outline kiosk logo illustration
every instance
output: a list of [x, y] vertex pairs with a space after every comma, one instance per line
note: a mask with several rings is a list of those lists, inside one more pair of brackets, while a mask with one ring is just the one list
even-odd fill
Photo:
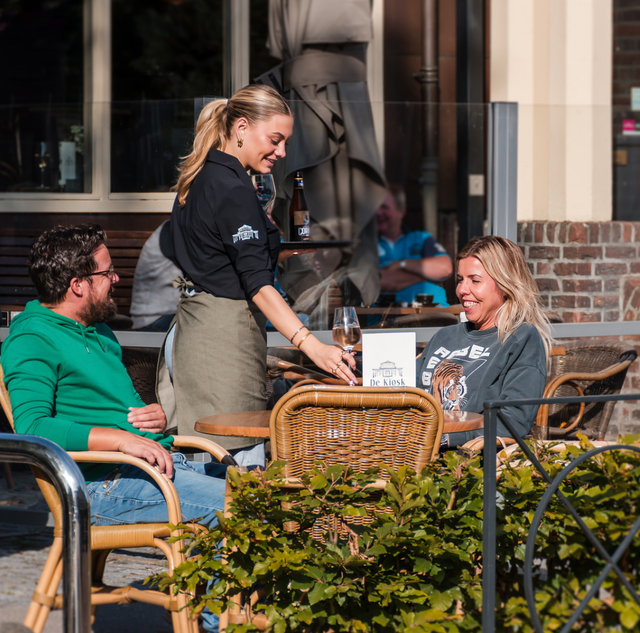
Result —
[[244, 241], [252, 239], [258, 239], [259, 235], [259, 231], [254, 229], [249, 225], [245, 224], [239, 228], [236, 234], [233, 234], [233, 239], [234, 243], [240, 241]]
[[373, 378], [382, 379], [382, 386], [407, 386], [402, 376], [402, 367], [397, 367], [393, 361], [386, 361], [381, 363], [379, 367], [373, 369]]

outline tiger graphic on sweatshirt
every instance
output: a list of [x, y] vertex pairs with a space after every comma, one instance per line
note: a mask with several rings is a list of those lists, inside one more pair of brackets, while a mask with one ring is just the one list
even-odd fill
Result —
[[432, 385], [432, 392], [434, 396], [440, 403], [443, 410], [453, 410], [457, 411], [462, 410], [467, 400], [467, 390], [466, 379], [463, 366], [457, 363], [447, 360], [439, 363], [433, 372]]

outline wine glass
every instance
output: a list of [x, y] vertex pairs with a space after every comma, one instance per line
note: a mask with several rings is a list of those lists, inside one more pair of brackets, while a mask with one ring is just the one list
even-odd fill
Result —
[[[360, 341], [361, 335], [361, 331], [355, 307], [351, 306], [345, 306], [340, 308], [336, 308], [334, 314], [333, 330], [332, 331], [334, 341], [347, 352], [351, 353], [355, 345]], [[353, 386], [353, 380], [349, 384]]]
[[361, 335], [361, 331], [355, 308], [352, 306], [346, 306], [339, 308], [335, 308], [333, 328], [333, 340], [346, 351], [351, 353], [355, 345], [360, 341]]
[[270, 205], [275, 198], [276, 192], [273, 175], [269, 174], [255, 174], [250, 176], [255, 189], [258, 200], [264, 210], [267, 211]]

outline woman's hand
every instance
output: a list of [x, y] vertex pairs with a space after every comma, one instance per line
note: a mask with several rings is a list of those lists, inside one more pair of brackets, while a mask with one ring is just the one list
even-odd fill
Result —
[[302, 344], [300, 348], [318, 367], [333, 374], [339, 379], [343, 380], [350, 385], [357, 385], [357, 379], [353, 371], [356, 367], [356, 363], [353, 357], [354, 353], [350, 353], [335, 345], [325, 345], [313, 336], [309, 336]]
[[278, 264], [287, 259], [293, 256], [297, 256], [302, 255], [314, 253], [318, 249], [302, 248], [298, 248], [294, 249], [284, 249], [280, 250], [278, 258]]
[[346, 352], [336, 345], [324, 345], [304, 327], [299, 319], [275, 289], [271, 286], [265, 286], [252, 298], [255, 304], [271, 322], [281, 334], [285, 336], [304, 353], [320, 368], [334, 375], [349, 384], [357, 384], [357, 379], [352, 370], [355, 369], [356, 364], [352, 354]]

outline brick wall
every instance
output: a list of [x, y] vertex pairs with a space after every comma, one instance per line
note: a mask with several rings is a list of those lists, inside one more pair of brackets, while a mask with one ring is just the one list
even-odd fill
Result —
[[622, 222], [598, 222], [582, 223], [560, 222], [523, 222], [518, 225], [518, 243], [522, 246], [543, 297], [545, 309], [557, 313], [564, 322], [602, 322], [624, 320], [640, 320], [640, 260], [638, 256], [640, 245], [640, 223]]
[[[518, 243], [523, 249], [525, 257], [538, 284], [545, 309], [557, 315], [564, 322], [604, 322], [640, 320], [640, 222], [599, 222], [579, 223], [546, 221], [548, 222], [523, 222], [518, 224]], [[608, 438], [615, 439], [619, 433], [640, 433], [640, 406], [635, 402], [617, 403], [609, 429]], [[640, 360], [630, 367], [623, 392], [640, 394]], [[617, 337], [631, 343], [640, 353], [640, 337]]]

